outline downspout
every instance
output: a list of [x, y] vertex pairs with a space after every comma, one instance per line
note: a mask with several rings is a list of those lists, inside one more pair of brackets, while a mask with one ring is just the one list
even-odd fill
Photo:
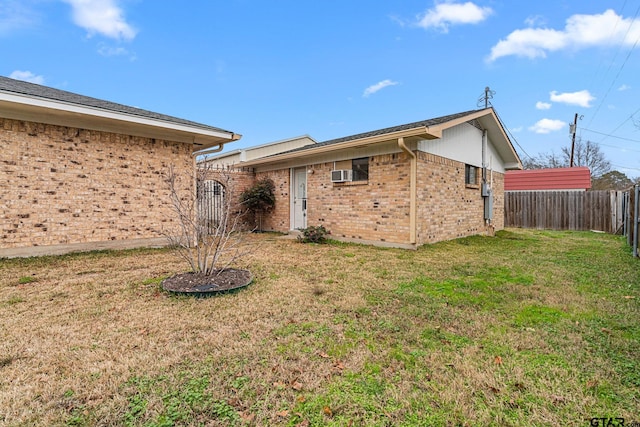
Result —
[[[191, 220], [197, 223], [198, 219], [199, 212], [198, 199], [198, 166], [196, 158], [197, 154], [192, 152], [192, 168], [193, 172], [192, 181], [193, 196], [196, 209], [194, 209]], [[198, 247], [198, 238], [195, 234], [193, 237], [193, 242], [190, 243], [191, 247]], [[195, 215], [197, 217], [192, 217]]]
[[[229, 141], [219, 142], [215, 148], [211, 148], [201, 151], [192, 152], [191, 155], [192, 159], [193, 177], [192, 185], [193, 191], [193, 196], [196, 204], [195, 215], [199, 215], [198, 196], [198, 166], [197, 157], [203, 155], [206, 157], [207, 154], [219, 152], [223, 150], [225, 143], [235, 141], [241, 138], [241, 135], [233, 133]], [[198, 236], [193, 236], [195, 241], [191, 243], [196, 247], [198, 242], [197, 243]], [[193, 142], [195, 145], [195, 135], [193, 138]]]
[[481, 192], [484, 203], [484, 216], [485, 226], [491, 226], [491, 222], [493, 217], [493, 206], [492, 181], [490, 185], [487, 179], [487, 162], [486, 160], [487, 154], [488, 134], [486, 128], [482, 133], [482, 169]]
[[197, 156], [206, 155], [212, 153], [216, 153], [222, 151], [224, 147], [224, 143], [220, 143], [217, 147], [214, 148], [210, 148], [202, 151], [198, 151], [191, 154], [195, 157], [194, 158]]
[[482, 134], [482, 185], [486, 184], [487, 172], [486, 161], [487, 139], [487, 130], [485, 129]]
[[417, 155], [406, 146], [403, 136], [397, 139], [399, 148], [410, 156], [410, 210], [409, 214], [410, 222], [410, 244], [416, 245], [417, 203]]
[[[196, 207], [194, 211], [193, 215], [199, 215], [199, 211], [198, 190], [198, 166], [197, 157], [201, 155], [206, 155], [210, 153], [214, 153], [222, 151], [224, 147], [224, 143], [220, 143], [214, 148], [208, 149], [204, 151], [200, 152], [191, 152], [192, 161], [193, 175], [192, 179], [193, 196], [195, 201]], [[198, 236], [194, 234], [193, 239], [195, 240], [191, 243], [192, 247], [197, 247], [198, 241], [197, 243]], [[194, 220], [198, 223], [198, 218], [192, 218]], [[195, 137], [194, 140], [195, 143]]]

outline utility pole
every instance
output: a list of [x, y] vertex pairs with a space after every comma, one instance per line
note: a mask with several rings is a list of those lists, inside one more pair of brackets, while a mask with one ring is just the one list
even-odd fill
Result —
[[574, 122], [573, 125], [570, 125], [570, 131], [572, 134], [571, 157], [570, 155], [570, 167], [574, 167], [574, 158], [575, 142], [577, 127], [578, 113], [576, 113], [574, 118]]

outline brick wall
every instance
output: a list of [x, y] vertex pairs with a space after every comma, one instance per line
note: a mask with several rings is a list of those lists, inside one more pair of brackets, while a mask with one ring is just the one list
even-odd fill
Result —
[[[168, 208], [169, 196], [163, 176], [171, 163], [188, 176], [192, 163], [190, 144], [6, 119], [0, 118], [0, 200], [0, 248], [8, 248], [161, 237], [162, 229], [169, 230], [177, 225]], [[194, 180], [184, 179], [183, 186], [185, 191], [189, 192]]]
[[262, 230], [271, 231], [288, 232], [290, 228], [290, 169], [281, 169], [276, 171], [260, 172], [256, 174], [256, 180], [267, 178], [271, 179], [275, 185], [275, 191], [276, 201], [274, 210], [269, 214], [263, 217], [262, 222]]
[[[410, 237], [409, 207], [410, 199], [410, 159], [405, 153], [370, 156], [369, 167], [369, 180], [365, 182], [332, 183], [330, 177], [333, 163], [314, 164], [307, 167], [307, 225], [324, 225], [334, 237], [391, 243], [408, 244]], [[417, 204], [417, 241], [419, 245], [490, 232], [484, 224], [484, 204], [479, 185], [473, 188], [466, 187], [464, 178], [465, 163], [418, 151]], [[290, 230], [290, 168], [253, 174], [248, 172], [234, 174], [235, 188], [243, 190], [262, 178], [269, 178], [274, 181], [276, 189], [276, 206], [273, 212], [262, 219], [262, 230], [285, 232]], [[504, 175], [493, 172], [494, 212], [493, 227], [497, 230], [504, 228], [503, 210], [504, 206]]]
[[[492, 224], [495, 230], [500, 230], [504, 229], [504, 180], [505, 176], [503, 173], [499, 173], [493, 172], [493, 180], [492, 187], [494, 198], [494, 204]], [[490, 177], [489, 172], [487, 178], [488, 180]]]
[[226, 168], [219, 168], [214, 167], [203, 170], [205, 179], [218, 181], [226, 188], [226, 194], [237, 199], [241, 193], [255, 184], [256, 180], [255, 173], [250, 169]]
[[[369, 178], [368, 182], [332, 183], [329, 176], [334, 163], [313, 164], [306, 168], [313, 173], [307, 173], [307, 225], [323, 225], [336, 237], [378, 242], [408, 244], [410, 237], [409, 207], [410, 199], [410, 160], [405, 153], [370, 156], [369, 167]], [[465, 164], [423, 152], [418, 152], [417, 211], [417, 240], [419, 245], [473, 235], [488, 233], [484, 220], [484, 205], [480, 187], [468, 188], [464, 180]], [[290, 211], [290, 172], [288, 168], [276, 171], [258, 173], [256, 178], [269, 177], [276, 183], [276, 210], [263, 220], [263, 229], [284, 232], [289, 231]], [[494, 203], [494, 219], [492, 223], [495, 229], [502, 229], [504, 223], [503, 214], [504, 198], [503, 193], [504, 175], [493, 172]]]
[[369, 182], [331, 183], [330, 172], [333, 168], [333, 163], [316, 164], [310, 167], [313, 173], [307, 175], [308, 193], [308, 225], [324, 225], [334, 236], [348, 238], [393, 243], [406, 243], [409, 239], [409, 179], [410, 163], [405, 153], [371, 156], [369, 162]]
[[251, 187], [258, 181], [266, 178], [270, 179], [274, 182], [276, 201], [274, 210], [261, 218], [256, 218], [252, 220], [250, 216], [245, 216], [242, 226], [245, 230], [250, 230], [257, 227], [264, 231], [269, 231], [288, 232], [290, 219], [290, 201], [289, 197], [290, 187], [290, 170], [288, 169], [256, 173], [252, 170], [231, 168], [217, 169], [214, 168], [208, 171], [208, 179], [214, 179], [222, 183], [227, 190], [226, 194], [237, 199], [243, 191]]
[[240, 194], [254, 185], [256, 181], [255, 173], [252, 169], [223, 167], [205, 165], [201, 171], [200, 179], [214, 180], [220, 183], [225, 189], [225, 197], [230, 197], [231, 207], [231, 215], [239, 215], [238, 229], [249, 231], [255, 228], [254, 219], [249, 215], [240, 203]]
[[[417, 238], [418, 244], [430, 243], [473, 235], [487, 233], [484, 218], [484, 203], [479, 185], [472, 188], [465, 185], [465, 164], [424, 152], [418, 152], [418, 210], [417, 221], [418, 225]], [[493, 172], [494, 214], [493, 224], [496, 229], [502, 229], [504, 222], [503, 214], [504, 204], [504, 179], [503, 174]]]

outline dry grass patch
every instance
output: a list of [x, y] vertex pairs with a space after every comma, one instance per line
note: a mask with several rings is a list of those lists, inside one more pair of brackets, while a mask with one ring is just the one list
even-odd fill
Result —
[[437, 425], [575, 425], [597, 416], [638, 417], [640, 377], [637, 373], [640, 329], [637, 323], [640, 269], [618, 237], [587, 233], [562, 233], [510, 230], [492, 238], [467, 238], [409, 251], [343, 244], [307, 245], [265, 234], [247, 236], [258, 249], [239, 267], [251, 269], [256, 282], [241, 291], [204, 300], [169, 295], [160, 289], [161, 278], [186, 270], [184, 263], [168, 250], [101, 252], [24, 260], [0, 260], [0, 424], [11, 426], [44, 425]]

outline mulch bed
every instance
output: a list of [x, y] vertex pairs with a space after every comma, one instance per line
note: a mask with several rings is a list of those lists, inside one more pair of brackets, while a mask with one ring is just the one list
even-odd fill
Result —
[[204, 296], [221, 292], [231, 291], [249, 285], [253, 279], [251, 273], [247, 270], [228, 268], [227, 269], [219, 270], [210, 275], [206, 275], [202, 273], [193, 273], [193, 272], [178, 274], [168, 278], [162, 281], [162, 288], [170, 292], [200, 296]]

